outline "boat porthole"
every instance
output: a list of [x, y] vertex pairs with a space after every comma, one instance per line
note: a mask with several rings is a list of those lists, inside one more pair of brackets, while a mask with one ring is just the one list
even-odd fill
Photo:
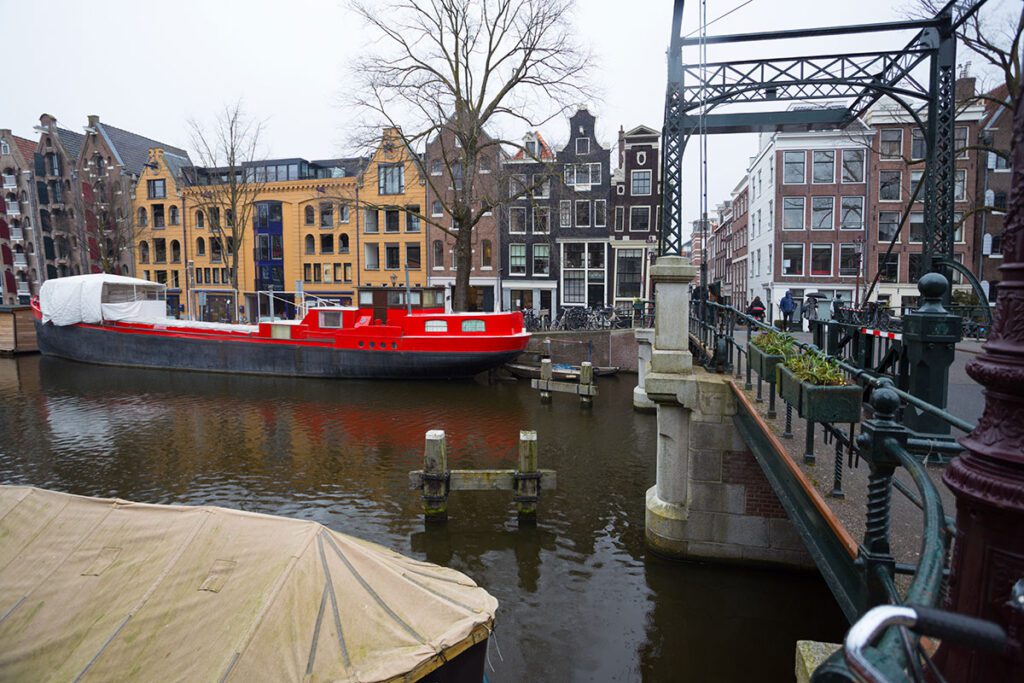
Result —
[[361, 340], [358, 343], [359, 347], [363, 347], [365, 346], [365, 342]]
[[375, 348], [375, 342], [371, 341], [369, 344], [370, 349], [371, 348]]
[[392, 342], [392, 346], [390, 347], [394, 350], [395, 349], [397, 349], [397, 344], [396, 342]]

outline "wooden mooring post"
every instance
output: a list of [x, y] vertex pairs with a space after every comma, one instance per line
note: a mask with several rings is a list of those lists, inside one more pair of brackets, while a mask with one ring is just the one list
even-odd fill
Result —
[[519, 454], [518, 469], [449, 470], [447, 456], [445, 431], [441, 430], [431, 430], [426, 433], [424, 453], [424, 469], [409, 472], [410, 489], [422, 491], [424, 519], [428, 522], [445, 522], [447, 518], [447, 498], [452, 491], [506, 490], [514, 492], [513, 500], [516, 504], [519, 524], [527, 524], [536, 522], [537, 507], [542, 489], [555, 489], [557, 485], [556, 471], [552, 470], [542, 470], [538, 468], [537, 435], [535, 431], [521, 431], [519, 439]]
[[581, 407], [591, 407], [593, 403], [593, 397], [597, 395], [597, 389], [594, 379], [593, 364], [589, 362], [582, 362], [580, 369], [579, 382], [553, 380], [553, 368], [550, 358], [543, 358], [541, 362], [541, 378], [532, 380], [531, 387], [540, 390], [541, 401], [545, 403], [550, 402], [552, 392], [579, 394]]

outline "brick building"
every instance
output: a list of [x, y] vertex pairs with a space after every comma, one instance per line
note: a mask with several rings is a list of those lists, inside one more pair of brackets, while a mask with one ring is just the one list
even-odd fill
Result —
[[38, 209], [33, 178], [35, 142], [13, 135], [9, 129], [0, 130], [0, 174], [2, 178], [2, 186], [0, 208], [0, 260], [3, 272], [0, 278], [0, 300], [5, 305], [27, 304], [32, 296], [37, 294], [41, 282], [38, 261]]
[[984, 117], [980, 124], [978, 144], [997, 151], [979, 151], [976, 203], [978, 210], [974, 245], [974, 262], [972, 266], [990, 303], [995, 302], [1001, 277], [999, 269], [1003, 262], [1002, 249], [1002, 237], [1010, 189], [1011, 171], [1008, 159], [1011, 148], [1013, 111], [995, 101], [1006, 101], [1006, 87], [1002, 86], [987, 94]]
[[657, 237], [660, 218], [661, 181], [660, 174], [660, 132], [642, 125], [627, 131], [620, 127], [618, 145], [618, 166], [612, 174], [611, 216], [612, 230], [612, 255], [611, 266], [614, 271], [611, 302], [615, 307], [629, 309], [634, 298], [650, 299], [652, 295], [650, 288], [649, 269], [657, 250]]

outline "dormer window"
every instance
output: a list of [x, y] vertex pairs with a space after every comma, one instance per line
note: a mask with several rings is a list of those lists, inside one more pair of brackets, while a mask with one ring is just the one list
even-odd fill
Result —
[[586, 137], [576, 138], [576, 154], [590, 154], [590, 139]]
[[538, 156], [538, 145], [537, 141], [533, 140], [526, 141], [526, 150], [528, 155], [535, 158]]

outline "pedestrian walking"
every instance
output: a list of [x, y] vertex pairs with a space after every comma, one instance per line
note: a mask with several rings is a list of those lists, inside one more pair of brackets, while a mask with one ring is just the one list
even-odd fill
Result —
[[791, 291], [788, 290], [780, 302], [780, 309], [783, 315], [783, 323], [784, 331], [789, 331], [793, 321], [793, 315], [797, 307], [796, 303], [792, 295]]

